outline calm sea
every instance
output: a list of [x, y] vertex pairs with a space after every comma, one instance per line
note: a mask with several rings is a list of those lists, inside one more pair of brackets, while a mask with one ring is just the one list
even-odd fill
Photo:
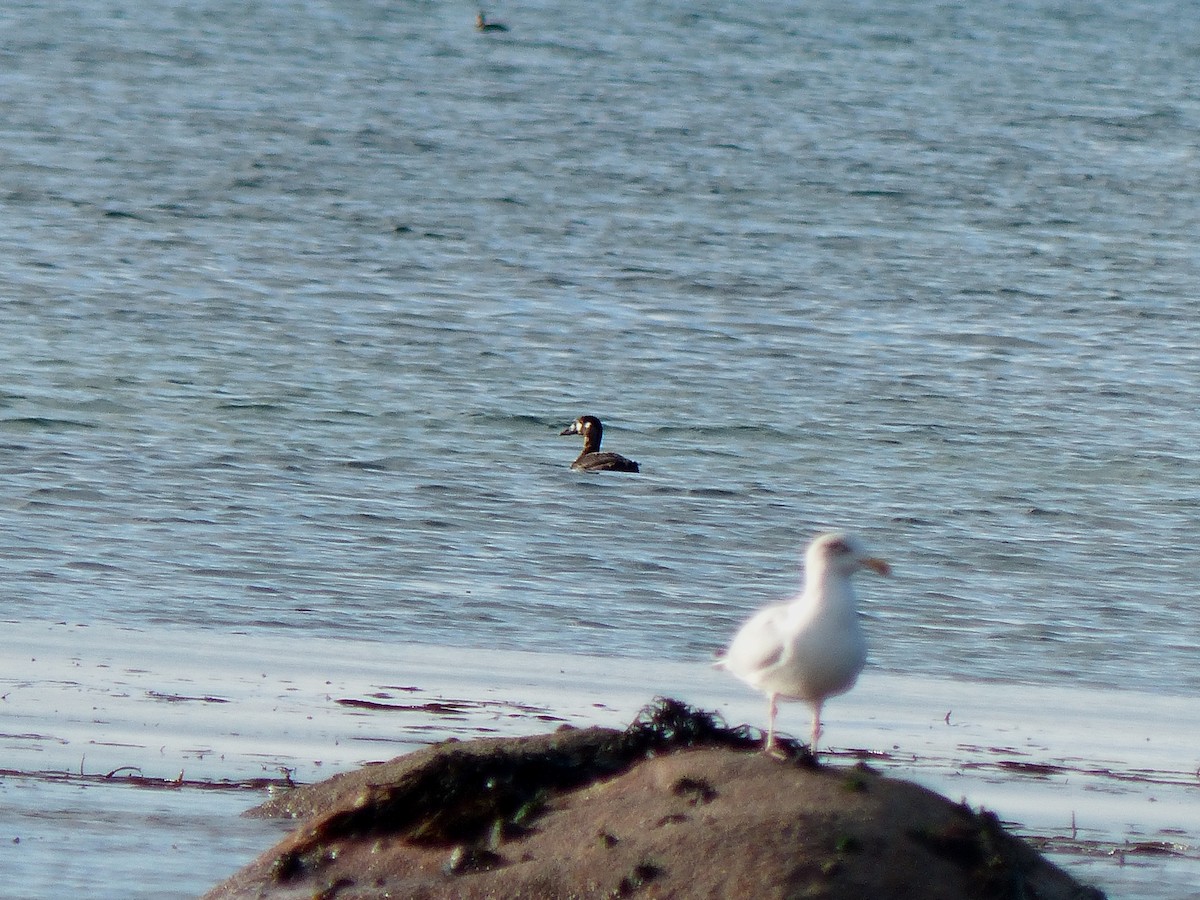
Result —
[[[1200, 688], [1197, 565], [1200, 560], [1200, 79], [1200, 18], [1183, 2], [717, 2], [499, 3], [487, 11], [511, 30], [477, 34], [472, 4], [351, 0], [312, 2], [33, 0], [0, 11], [0, 588], [4, 619], [120, 624], [689, 659], [712, 653], [750, 611], [795, 589], [803, 544], [821, 528], [853, 528], [896, 567], [894, 579], [860, 578], [875, 665], [896, 672], [1191, 693]], [[582, 476], [567, 469], [580, 443], [557, 432], [581, 412], [604, 419], [606, 445], [642, 462], [641, 476]]]

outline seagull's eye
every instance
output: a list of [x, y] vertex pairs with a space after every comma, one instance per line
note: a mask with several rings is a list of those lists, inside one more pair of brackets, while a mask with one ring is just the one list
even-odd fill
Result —
[[829, 543], [828, 548], [831, 553], [840, 554], [848, 554], [852, 552], [851, 548], [846, 541], [839, 539]]

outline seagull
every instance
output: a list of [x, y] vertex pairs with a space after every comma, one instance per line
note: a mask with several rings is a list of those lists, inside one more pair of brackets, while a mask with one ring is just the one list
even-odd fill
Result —
[[767, 695], [769, 703], [769, 723], [764, 752], [775, 753], [775, 722], [779, 700], [800, 700], [809, 703], [813, 710], [811, 748], [815, 754], [821, 731], [821, 713], [824, 700], [850, 690], [866, 662], [867, 644], [858, 617], [851, 576], [863, 567], [886, 577], [891, 571], [887, 562], [869, 555], [855, 537], [840, 532], [816, 536], [805, 553], [805, 589], [790, 602], [761, 609], [742, 626], [717, 665]]

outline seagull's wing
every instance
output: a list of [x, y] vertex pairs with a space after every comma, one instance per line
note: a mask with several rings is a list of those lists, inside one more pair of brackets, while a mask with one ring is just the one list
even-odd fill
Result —
[[758, 673], [768, 670], [779, 663], [783, 657], [786, 647], [783, 631], [785, 607], [777, 606], [762, 610], [750, 619], [737, 633], [720, 663], [725, 669], [742, 678], [752, 678]]

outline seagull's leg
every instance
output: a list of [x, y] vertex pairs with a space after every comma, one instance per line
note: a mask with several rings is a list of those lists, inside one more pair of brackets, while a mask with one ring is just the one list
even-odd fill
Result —
[[777, 703], [778, 695], [774, 693], [769, 694], [768, 731], [763, 753], [771, 754], [774, 750], [775, 744], [775, 723], [777, 712]]
[[822, 702], [819, 700], [814, 702], [813, 707], [813, 715], [811, 741], [811, 749], [814, 755], [817, 753], [817, 748], [819, 739], [822, 732], [821, 721]]

